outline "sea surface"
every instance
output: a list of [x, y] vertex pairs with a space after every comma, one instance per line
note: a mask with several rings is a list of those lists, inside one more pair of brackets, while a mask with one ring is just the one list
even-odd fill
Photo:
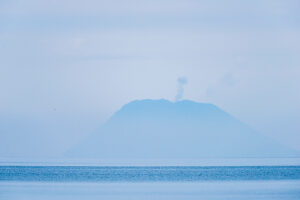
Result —
[[4, 165], [0, 167], [0, 200], [40, 200], [47, 199], [71, 200], [83, 199], [92, 200], [96, 199], [119, 200], [135, 200], [153, 199], [176, 200], [203, 199], [208, 200], [212, 199], [233, 200], [237, 199], [242, 200], [257, 200], [278, 199], [285, 200], [300, 199], [300, 166], [187, 166], [151, 166], [147, 167], [139, 166], [131, 166], [125, 167], [113, 166], [42, 166]]

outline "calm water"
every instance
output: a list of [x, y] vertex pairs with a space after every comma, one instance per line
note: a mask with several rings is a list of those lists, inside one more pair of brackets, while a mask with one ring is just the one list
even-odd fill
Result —
[[99, 199], [208, 199], [300, 199], [300, 166], [234, 166], [220, 167], [216, 166], [210, 167], [121, 167], [55, 166], [0, 166], [0, 199]]

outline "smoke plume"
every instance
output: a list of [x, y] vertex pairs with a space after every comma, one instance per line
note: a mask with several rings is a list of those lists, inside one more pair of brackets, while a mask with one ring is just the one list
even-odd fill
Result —
[[177, 80], [178, 85], [177, 88], [177, 93], [175, 97], [175, 101], [179, 101], [183, 98], [184, 90], [184, 85], [187, 84], [187, 78], [183, 77], [179, 77]]

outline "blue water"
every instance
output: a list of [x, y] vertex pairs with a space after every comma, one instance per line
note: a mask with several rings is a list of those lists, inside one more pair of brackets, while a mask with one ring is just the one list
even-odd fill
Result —
[[0, 166], [0, 199], [14, 200], [19, 199], [118, 199], [214, 199], [260, 199], [264, 200], [269, 199], [300, 199], [300, 166], [242, 166], [182, 167], [114, 167], [68, 166]]
[[58, 182], [149, 182], [166, 181], [170, 182], [195, 181], [217, 181], [266, 180], [300, 180], [300, 166], [229, 166], [219, 167], [215, 166], [209, 167], [147, 167], [100, 167], [78, 166], [0, 166], [0, 181], [35, 181]]

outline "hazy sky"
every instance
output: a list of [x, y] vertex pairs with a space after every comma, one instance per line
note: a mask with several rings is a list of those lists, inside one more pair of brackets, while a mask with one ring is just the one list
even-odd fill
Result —
[[167, 0], [137, 1], [55, 0], [44, 1], [36, 0], [0, 0], [0, 156], [57, 156], [101, 125], [108, 117], [126, 103], [132, 100], [145, 98], [174, 100], [178, 89], [177, 78], [186, 77], [183, 98], [201, 102], [213, 103], [251, 126], [255, 129], [287, 145], [300, 150], [300, 23], [300, 2], [296, 0], [241, 0], [215, 1]]

